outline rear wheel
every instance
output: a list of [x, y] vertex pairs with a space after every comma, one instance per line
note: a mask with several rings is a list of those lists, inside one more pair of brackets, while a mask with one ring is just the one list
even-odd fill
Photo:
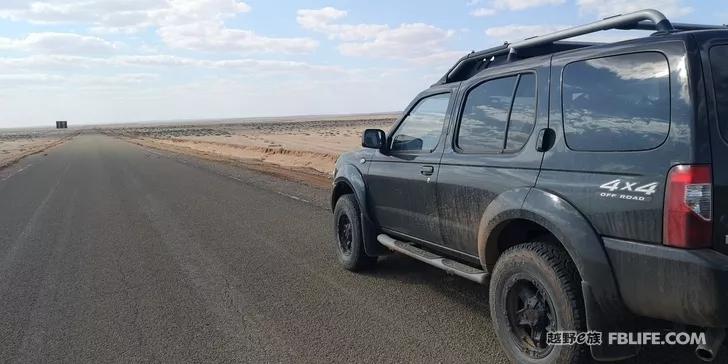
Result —
[[355, 271], [370, 267], [376, 262], [376, 257], [369, 257], [364, 250], [364, 245], [362, 237], [362, 229], [360, 213], [358, 205], [353, 195], [348, 194], [340, 197], [336, 204], [334, 211], [334, 229], [336, 237], [336, 247], [337, 257], [339, 261], [345, 269]]
[[507, 356], [515, 363], [564, 364], [584, 363], [587, 358], [587, 348], [583, 345], [549, 345], [547, 339], [549, 332], [568, 331], [584, 332], [586, 328], [584, 310], [580, 290], [580, 282], [576, 268], [564, 250], [550, 244], [533, 242], [514, 246], [503, 253], [496, 264], [490, 284], [490, 310], [496, 333]]

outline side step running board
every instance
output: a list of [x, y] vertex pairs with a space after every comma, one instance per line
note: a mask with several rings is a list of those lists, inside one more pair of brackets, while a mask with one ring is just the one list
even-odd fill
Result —
[[385, 234], [380, 234], [376, 237], [380, 243], [388, 248], [446, 271], [447, 272], [470, 280], [482, 284], [487, 283], [488, 273], [484, 271], [461, 263], [453, 260], [448, 259], [417, 247], [411, 244], [394, 239]]

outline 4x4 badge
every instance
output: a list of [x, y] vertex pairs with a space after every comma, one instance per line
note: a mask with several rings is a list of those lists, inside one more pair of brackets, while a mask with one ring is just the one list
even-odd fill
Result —
[[610, 192], [601, 192], [600, 197], [644, 202], [653, 200], [651, 196], [657, 192], [658, 182], [654, 182], [646, 184], [640, 184], [640, 182], [636, 182], [622, 181], [621, 179], [617, 179], [608, 182], [601, 185], [599, 188]]

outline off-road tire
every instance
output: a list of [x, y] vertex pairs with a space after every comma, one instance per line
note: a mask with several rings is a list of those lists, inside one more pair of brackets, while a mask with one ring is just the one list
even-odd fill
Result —
[[[365, 252], [362, 234], [361, 216], [358, 203], [352, 194], [347, 194], [340, 197], [337, 202], [334, 211], [334, 229], [336, 244], [336, 255], [341, 265], [346, 269], [352, 271], [359, 271], [370, 267], [376, 262], [377, 258], [368, 256]], [[348, 221], [351, 227], [350, 232], [351, 236], [345, 238], [341, 230], [344, 221]], [[349, 237], [351, 241], [347, 243]], [[348, 245], [349, 249], [344, 248]]]
[[[526, 326], [515, 324], [520, 314], [507, 315], [514, 310], [507, 308], [514, 306], [511, 292], [524, 285], [532, 284], [541, 297], [546, 297], [542, 301], [551, 305], [549, 331], [567, 331], [586, 332], [586, 327], [584, 306], [580, 286], [580, 280], [577, 269], [566, 252], [556, 245], [538, 242], [530, 242], [511, 247], [500, 256], [494, 268], [490, 283], [489, 294], [491, 319], [502, 347], [510, 360], [515, 363], [562, 364], [579, 364], [587, 362], [588, 348], [584, 345], [553, 345], [537, 349], [545, 352], [532, 351], [529, 346], [536, 342], [529, 338], [530, 342], [517, 339], [520, 329]], [[523, 338], [523, 332], [531, 332], [536, 330], [523, 329], [520, 333]]]

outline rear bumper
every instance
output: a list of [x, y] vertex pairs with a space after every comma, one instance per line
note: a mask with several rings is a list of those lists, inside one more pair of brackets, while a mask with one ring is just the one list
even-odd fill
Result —
[[614, 239], [604, 238], [604, 244], [612, 266], [620, 293], [627, 308], [638, 315], [704, 327], [728, 327], [728, 256], [722, 254], [710, 249], [688, 250], [671, 248], [665, 246], [630, 242]]

